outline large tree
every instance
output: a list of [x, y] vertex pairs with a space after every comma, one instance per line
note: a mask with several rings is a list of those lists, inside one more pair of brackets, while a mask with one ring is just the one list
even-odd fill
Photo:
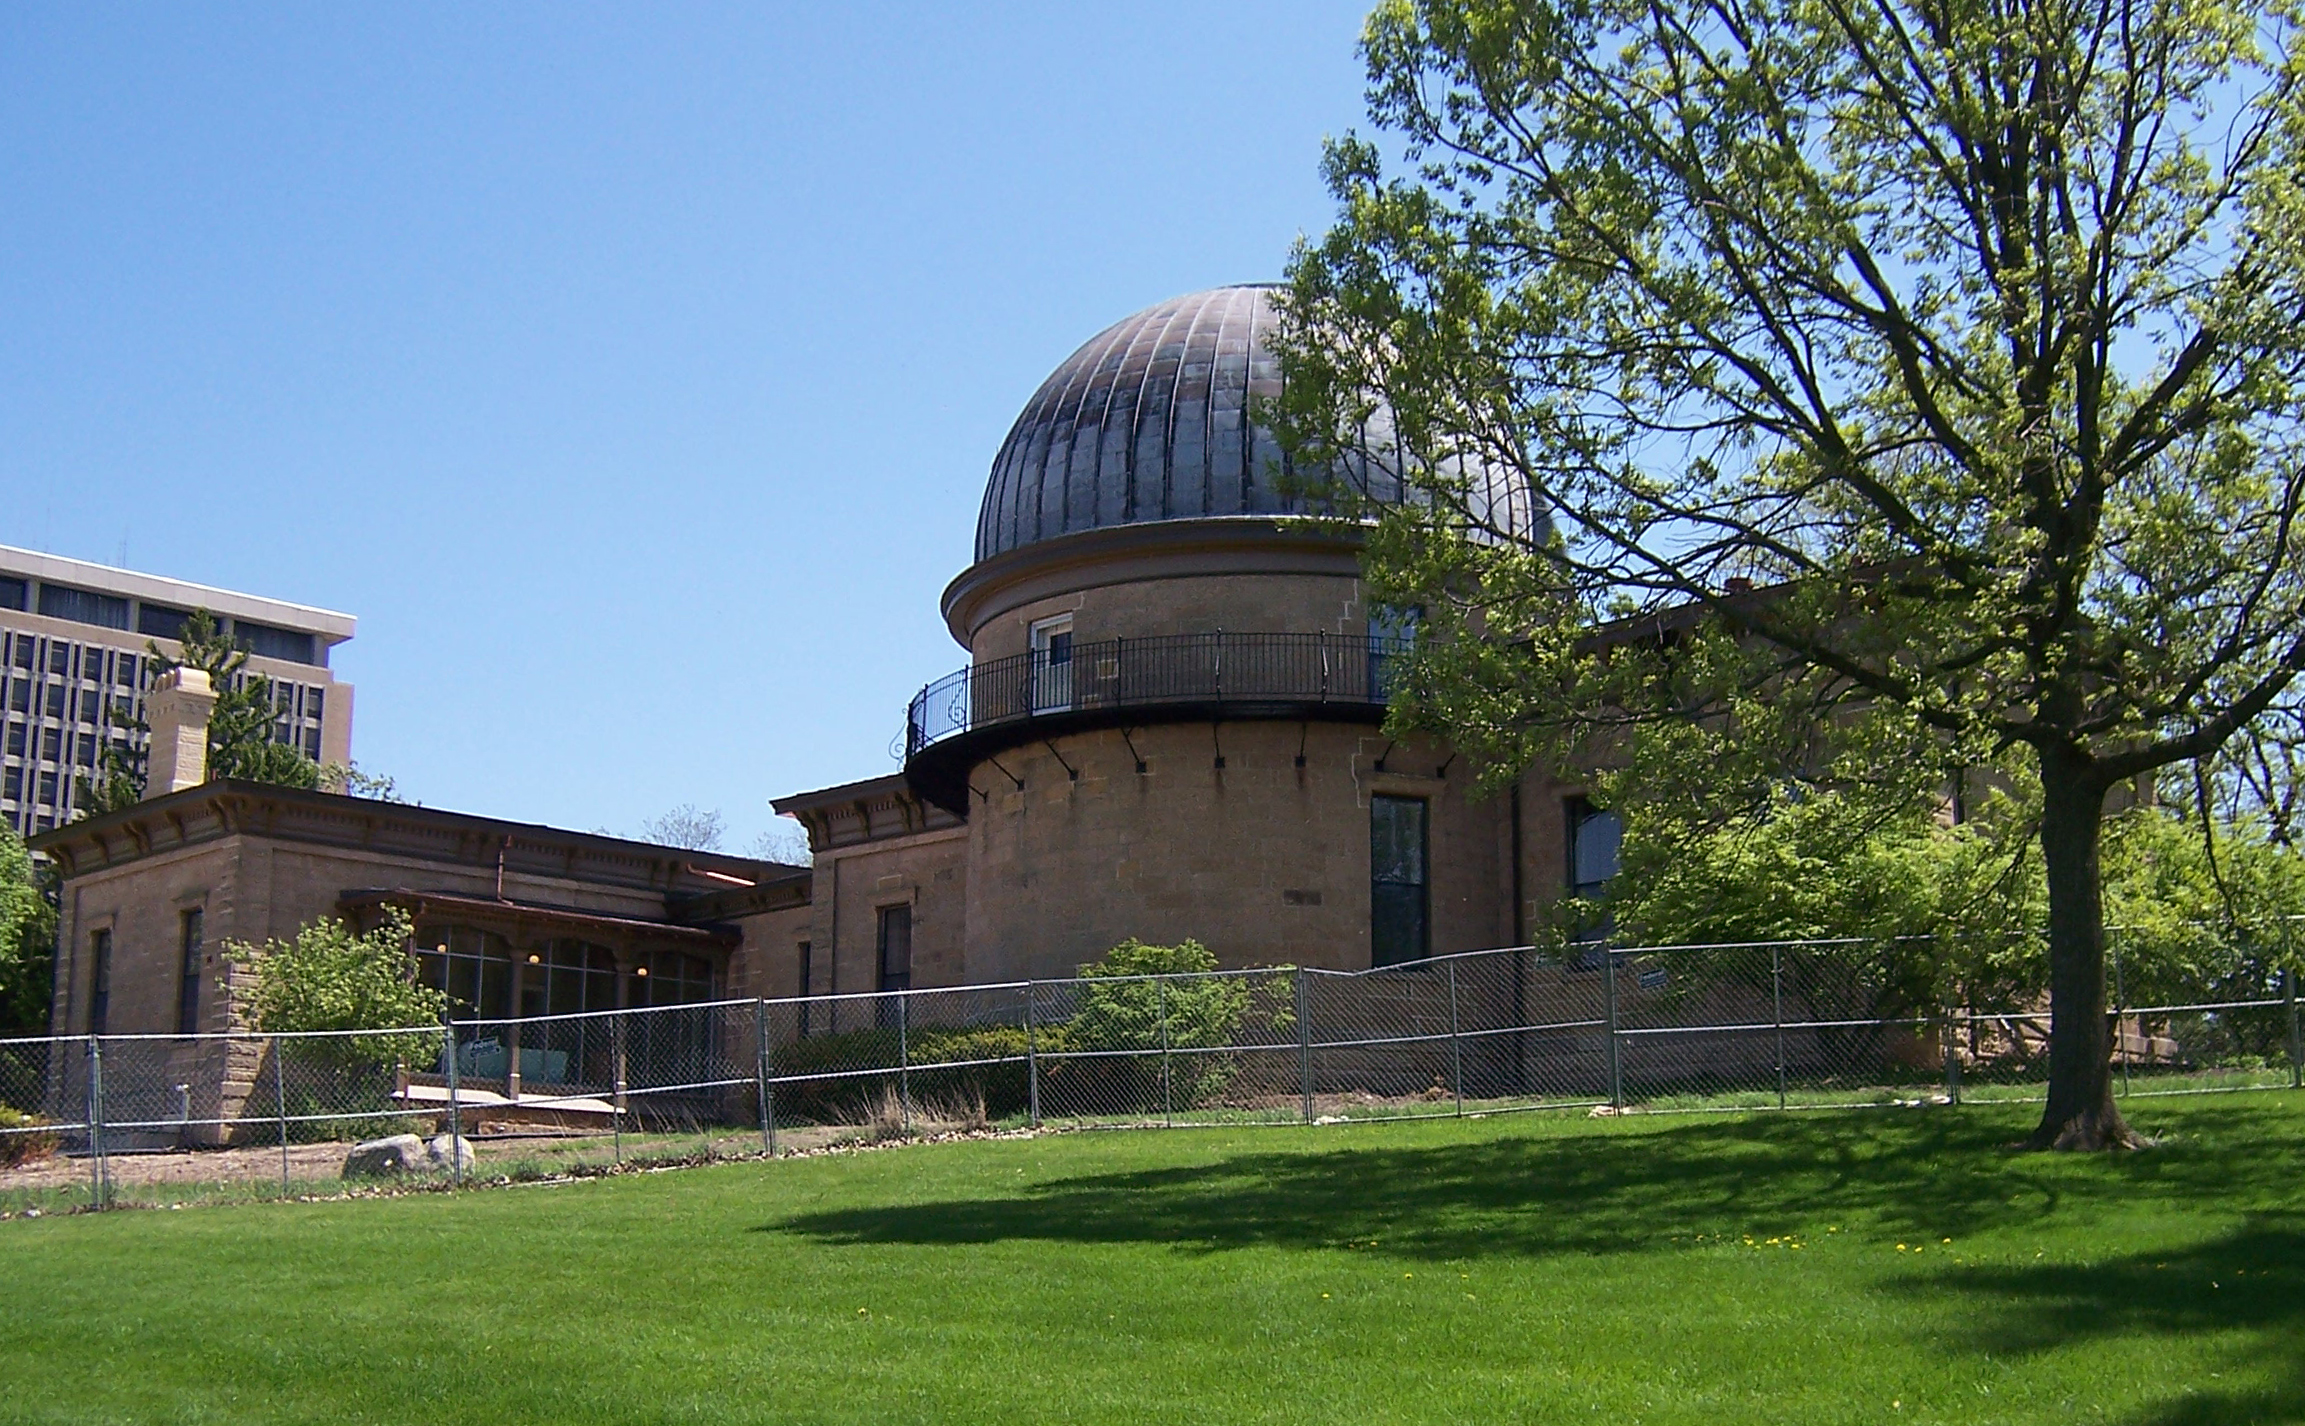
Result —
[[[1796, 708], [1830, 731], [1861, 706], [1950, 757], [2020, 755], [2038, 776], [2053, 1023], [2044, 1147], [2135, 1143], [2111, 1099], [2099, 837], [2109, 797], [2169, 765], [2207, 758], [2284, 708], [2305, 655], [2305, 572], [2293, 544], [2305, 476], [2305, 116], [2294, 5], [1943, 0], [1389, 0], [1365, 29], [1372, 113], [1408, 166], [1388, 177], [1378, 144], [1348, 137], [1327, 154], [1340, 220], [1295, 260], [1285, 333], [1290, 438], [1323, 454], [1399, 464], [1420, 495], [1388, 512], [1370, 546], [1375, 588], [1438, 625], [1413, 710], [1508, 764], [1596, 730], [1691, 712], [1691, 695], [1742, 697], [1763, 725]], [[1499, 518], [1479, 469], [1524, 477], [1549, 501], [1553, 529], [1540, 537]]]

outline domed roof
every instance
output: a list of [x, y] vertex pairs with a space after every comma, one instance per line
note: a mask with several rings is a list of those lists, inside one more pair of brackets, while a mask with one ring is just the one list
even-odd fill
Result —
[[[1204, 517], [1304, 513], [1309, 503], [1293, 468], [1272, 432], [1249, 421], [1250, 398], [1269, 402], [1282, 392], [1281, 364], [1266, 342], [1277, 323], [1270, 285], [1241, 285], [1175, 297], [1118, 322], [1082, 346], [1046, 379], [1016, 421], [993, 464], [980, 514], [975, 552], [978, 561], [1067, 533], [1110, 526]], [[1509, 489], [1484, 490], [1489, 507], [1509, 513], [1508, 529], [1528, 529], [1534, 504], [1516, 479]], [[1400, 498], [1398, 475], [1371, 463], [1350, 480], [1358, 495], [1380, 501]]]
[[1277, 440], [1247, 419], [1249, 398], [1275, 399], [1283, 387], [1278, 359], [1264, 344], [1277, 319], [1266, 286], [1232, 286], [1170, 299], [1118, 322], [1079, 348], [1046, 379], [1019, 416], [993, 464], [978, 524], [977, 560], [1068, 532], [1116, 525], [1205, 516], [1285, 513], [1295, 507], [1277, 490], [1287, 466]]

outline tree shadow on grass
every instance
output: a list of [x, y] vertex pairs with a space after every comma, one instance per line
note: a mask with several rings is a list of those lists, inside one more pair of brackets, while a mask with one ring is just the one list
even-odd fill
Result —
[[[2305, 1213], [2256, 1214], [2246, 1226], [2187, 1247], [2139, 1253], [2091, 1264], [2023, 1264], [1976, 1267], [1947, 1276], [1909, 1278], [1898, 1286], [1917, 1297], [1957, 1292], [1976, 1300], [1963, 1316], [1977, 1325], [1967, 1347], [2003, 1356], [2036, 1353], [2082, 1341], [2116, 1338], [2229, 1338], [2228, 1377], [2254, 1376], [2254, 1382], [2195, 1379], [2168, 1382], [2176, 1398], [2155, 1404], [2137, 1419], [2141, 1426], [2189, 1426], [2305, 1420]], [[2275, 1381], [2262, 1380], [2268, 1365]]]
[[1292, 1149], [1231, 1155], [1212, 1164], [1070, 1177], [1007, 1196], [833, 1210], [796, 1215], [756, 1230], [801, 1234], [832, 1243], [976, 1244], [1016, 1240], [1080, 1243], [1159, 1243], [1200, 1252], [1263, 1246], [1322, 1248], [1374, 1241], [1388, 1254], [1444, 1260], [1661, 1250], [1690, 1233], [1813, 1230], [1825, 1223], [1903, 1233], [1956, 1236], [2045, 1219], [2088, 1204], [2197, 1203], [2210, 1196], [2237, 1209], [2288, 1204], [2297, 1194], [2282, 1145], [2296, 1136], [2296, 1118], [2236, 1104], [2215, 1119], [2215, 1141], [2181, 1140], [2140, 1155], [2086, 1158], [2011, 1154], [2007, 1122], [1963, 1113], [1757, 1117], [1546, 1137], [1513, 1136], [1444, 1145]]

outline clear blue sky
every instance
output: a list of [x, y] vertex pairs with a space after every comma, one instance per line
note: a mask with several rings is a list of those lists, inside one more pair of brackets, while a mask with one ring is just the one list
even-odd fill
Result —
[[358, 687], [355, 756], [428, 804], [621, 833], [678, 802], [722, 809], [738, 847], [772, 824], [770, 796], [886, 773], [909, 693], [963, 660], [935, 613], [940, 589], [967, 561], [986, 467], [1042, 376], [1105, 324], [1177, 292], [1279, 275], [1291, 241], [1329, 218], [1317, 171], [1320, 139], [1362, 123], [1357, 3], [1223, 3], [914, 9], [850, 6], [10, 6], [0, 10], [0, 541], [348, 611], [362, 621], [337, 666]]

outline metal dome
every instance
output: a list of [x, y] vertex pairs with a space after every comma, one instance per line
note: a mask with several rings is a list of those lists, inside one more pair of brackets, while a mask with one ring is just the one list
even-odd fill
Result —
[[[1306, 512], [1290, 462], [1272, 432], [1248, 420], [1250, 399], [1271, 400], [1282, 393], [1281, 363], [1265, 342], [1278, 323], [1269, 283], [1220, 288], [1173, 298], [1126, 318], [1088, 341], [1046, 379], [1019, 416], [993, 463], [977, 526], [975, 557], [979, 562], [1027, 545], [1082, 530], [1167, 520]], [[1503, 511], [1508, 529], [1526, 529], [1539, 518], [1525, 486], [1517, 480], [1484, 492], [1491, 512]], [[1381, 501], [1399, 499], [1401, 484], [1395, 473], [1370, 462], [1349, 481], [1361, 496]]]

